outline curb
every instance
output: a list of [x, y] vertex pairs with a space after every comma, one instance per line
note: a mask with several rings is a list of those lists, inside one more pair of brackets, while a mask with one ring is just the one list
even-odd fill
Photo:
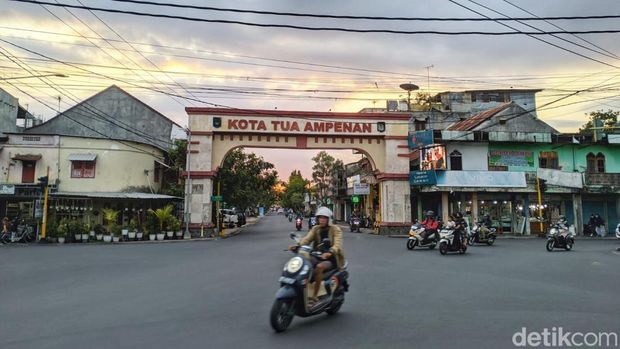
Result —
[[258, 217], [252, 222], [246, 222], [245, 226], [228, 229], [232, 232], [228, 233], [227, 233], [223, 236], [222, 236], [218, 238], [225, 239], [230, 238], [240, 234], [244, 228], [246, 228], [255, 224], [259, 221], [260, 221], [260, 217]]

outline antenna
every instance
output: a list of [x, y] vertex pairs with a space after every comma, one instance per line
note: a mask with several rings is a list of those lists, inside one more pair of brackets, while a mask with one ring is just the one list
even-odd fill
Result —
[[427, 92], [429, 95], [430, 97], [430, 69], [435, 67], [434, 66], [434, 65], [424, 67], [427, 69]]

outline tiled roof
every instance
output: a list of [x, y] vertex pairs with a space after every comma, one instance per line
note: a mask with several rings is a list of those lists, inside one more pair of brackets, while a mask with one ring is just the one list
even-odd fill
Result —
[[484, 111], [477, 114], [467, 119], [454, 124], [447, 129], [453, 131], [467, 131], [472, 130], [479, 125], [510, 106], [513, 102], [509, 102], [501, 105], [495, 108]]

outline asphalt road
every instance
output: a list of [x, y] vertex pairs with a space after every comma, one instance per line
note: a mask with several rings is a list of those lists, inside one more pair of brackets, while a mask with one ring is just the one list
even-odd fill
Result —
[[511, 348], [513, 334], [525, 327], [532, 331], [561, 326], [566, 331], [620, 331], [620, 254], [614, 251], [620, 245], [615, 241], [577, 241], [573, 251], [546, 253], [543, 239], [499, 240], [494, 247], [478, 246], [470, 248], [466, 255], [441, 256], [437, 250], [406, 250], [405, 240], [345, 232], [345, 250], [349, 263], [351, 289], [339, 315], [295, 318], [287, 333], [275, 334], [269, 326], [268, 316], [283, 265], [292, 254], [282, 251], [292, 242], [287, 236], [295, 227], [281, 216], [268, 216], [236, 236], [225, 240], [152, 244], [114, 245], [0, 246], [3, 266], [0, 270], [0, 348], [288, 348], [324, 346], [332, 348]]

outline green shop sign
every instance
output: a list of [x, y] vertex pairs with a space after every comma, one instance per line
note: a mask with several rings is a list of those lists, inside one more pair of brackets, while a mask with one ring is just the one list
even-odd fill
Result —
[[491, 150], [489, 155], [489, 166], [509, 166], [530, 167], [534, 167], [534, 156], [532, 151], [501, 150]]

